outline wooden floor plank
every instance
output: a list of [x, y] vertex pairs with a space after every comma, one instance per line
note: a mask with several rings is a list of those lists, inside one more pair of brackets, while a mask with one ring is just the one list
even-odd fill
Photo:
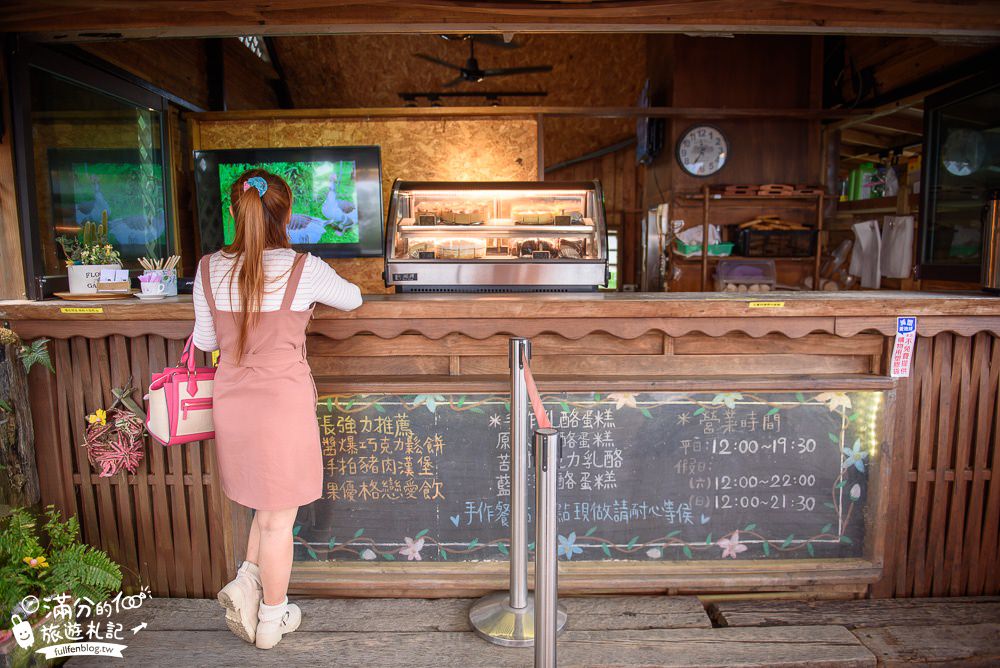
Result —
[[[412, 668], [460, 666], [492, 667], [531, 666], [533, 657], [531, 648], [506, 648], [486, 643], [470, 632], [398, 633], [323, 633], [299, 631], [268, 652], [260, 651], [225, 631], [142, 631], [124, 653], [122, 665], [142, 667], [204, 665], [220, 668], [252, 666], [327, 666], [404, 665]], [[558, 661], [561, 668], [580, 666], [655, 666], [713, 668], [727, 666], [789, 668], [829, 668], [875, 667], [875, 657], [857, 638], [841, 626], [748, 629], [666, 629], [606, 631], [564, 631], [558, 642]], [[67, 663], [70, 668], [106, 665], [106, 658], [78, 657]]]
[[890, 626], [879, 628], [859, 629], [853, 632], [872, 652], [878, 659], [879, 665], [888, 668], [899, 666], [930, 665], [941, 666], [959, 665], [963, 667], [1000, 665], [1000, 624], [959, 624], [930, 627], [908, 626]]
[[879, 599], [844, 601], [723, 601], [709, 605], [709, 614], [720, 625], [732, 627], [749, 627], [795, 625], [840, 625], [850, 629], [893, 626], [937, 626], [943, 624], [959, 624], [1000, 623], [1000, 597], [957, 597], [953, 598], [893, 599]]
[[[314, 599], [293, 599], [303, 611], [302, 631], [315, 632], [434, 632], [469, 631], [468, 609], [476, 599], [466, 598], [442, 599], [354, 599], [346, 598]], [[588, 596], [584, 597], [565, 597], [560, 600], [568, 612], [568, 628], [575, 630], [680, 628], [711, 628], [711, 621], [697, 597], [639, 596]], [[145, 621], [151, 631], [176, 631], [225, 630], [224, 615], [216, 601], [207, 599], [166, 598], [147, 601], [142, 607], [117, 620], [128, 628]]]

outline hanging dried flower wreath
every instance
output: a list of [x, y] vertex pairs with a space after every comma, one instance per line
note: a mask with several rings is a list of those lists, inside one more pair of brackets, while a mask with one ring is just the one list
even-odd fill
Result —
[[125, 388], [112, 390], [116, 400], [109, 410], [100, 409], [87, 417], [88, 424], [86, 428], [84, 445], [87, 449], [88, 457], [91, 464], [100, 469], [100, 477], [111, 477], [123, 470], [135, 474], [144, 456], [145, 444], [145, 430], [143, 413], [131, 398], [132, 389], [130, 381]]

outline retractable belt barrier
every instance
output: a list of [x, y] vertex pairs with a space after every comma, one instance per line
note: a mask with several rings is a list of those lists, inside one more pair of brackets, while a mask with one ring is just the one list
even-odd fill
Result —
[[[566, 612], [557, 602], [556, 474], [561, 453], [560, 440], [545, 411], [530, 368], [531, 350], [530, 340], [515, 337], [509, 340], [509, 359], [511, 374], [510, 426], [511, 482], [510, 522], [511, 527], [509, 591], [490, 594], [476, 601], [469, 611], [470, 624], [479, 636], [494, 644], [517, 647], [535, 646], [535, 666], [555, 667], [556, 663], [556, 636], [565, 628]], [[534, 433], [535, 493], [535, 578], [534, 597], [527, 592], [528, 558], [527, 529], [528, 407], [529, 401], [539, 427]]]

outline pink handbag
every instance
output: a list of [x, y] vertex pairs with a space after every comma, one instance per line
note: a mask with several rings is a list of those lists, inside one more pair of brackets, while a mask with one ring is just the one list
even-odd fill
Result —
[[147, 412], [146, 427], [151, 436], [164, 445], [172, 445], [214, 438], [214, 426], [212, 414], [214, 377], [216, 371], [215, 367], [195, 368], [192, 346], [193, 333], [187, 340], [178, 366], [165, 368], [161, 373], [153, 374], [146, 399], [148, 408]]

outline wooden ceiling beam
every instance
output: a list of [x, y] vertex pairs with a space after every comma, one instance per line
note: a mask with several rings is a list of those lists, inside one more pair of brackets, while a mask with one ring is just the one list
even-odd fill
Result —
[[137, 3], [132, 0], [103, 0], [94, 4], [67, 0], [9, 0], [0, 6], [0, 24], [6, 32], [36, 33], [46, 40], [73, 41], [85, 39], [232, 36], [249, 33], [268, 35], [368, 33], [638, 32], [920, 35], [967, 37], [1000, 37], [1000, 4], [992, 0], [964, 0], [958, 8], [952, 0], [884, 0], [874, 4], [867, 0], [757, 0], [751, 4], [741, 0], [561, 0], [508, 2], [487, 0], [472, 3], [455, 0], [412, 0], [405, 2], [382, 0], [271, 0], [265, 3], [240, 3], [229, 0], [183, 0]]
[[841, 145], [865, 146], [880, 149], [890, 149], [895, 143], [891, 138], [884, 136], [862, 131], [857, 129], [846, 129], [841, 132]]
[[901, 133], [920, 136], [923, 134], [923, 120], [919, 117], [909, 116], [905, 116], [900, 113], [876, 118], [858, 125], [859, 128], [863, 128], [867, 130], [874, 130], [876, 133], [887, 130], [894, 133]]
[[299, 109], [230, 111], [222, 113], [206, 112], [193, 115], [204, 120], [254, 120], [262, 118], [305, 119], [338, 118], [407, 117], [489, 117], [526, 116], [601, 118], [645, 118], [650, 117], [711, 119], [738, 118], [776, 118], [806, 120], [831, 119], [868, 115], [871, 111], [866, 109], [848, 110], [779, 109], [753, 108], [655, 107], [584, 107], [562, 106], [490, 106], [484, 107], [455, 106], [451, 107], [390, 107]]

